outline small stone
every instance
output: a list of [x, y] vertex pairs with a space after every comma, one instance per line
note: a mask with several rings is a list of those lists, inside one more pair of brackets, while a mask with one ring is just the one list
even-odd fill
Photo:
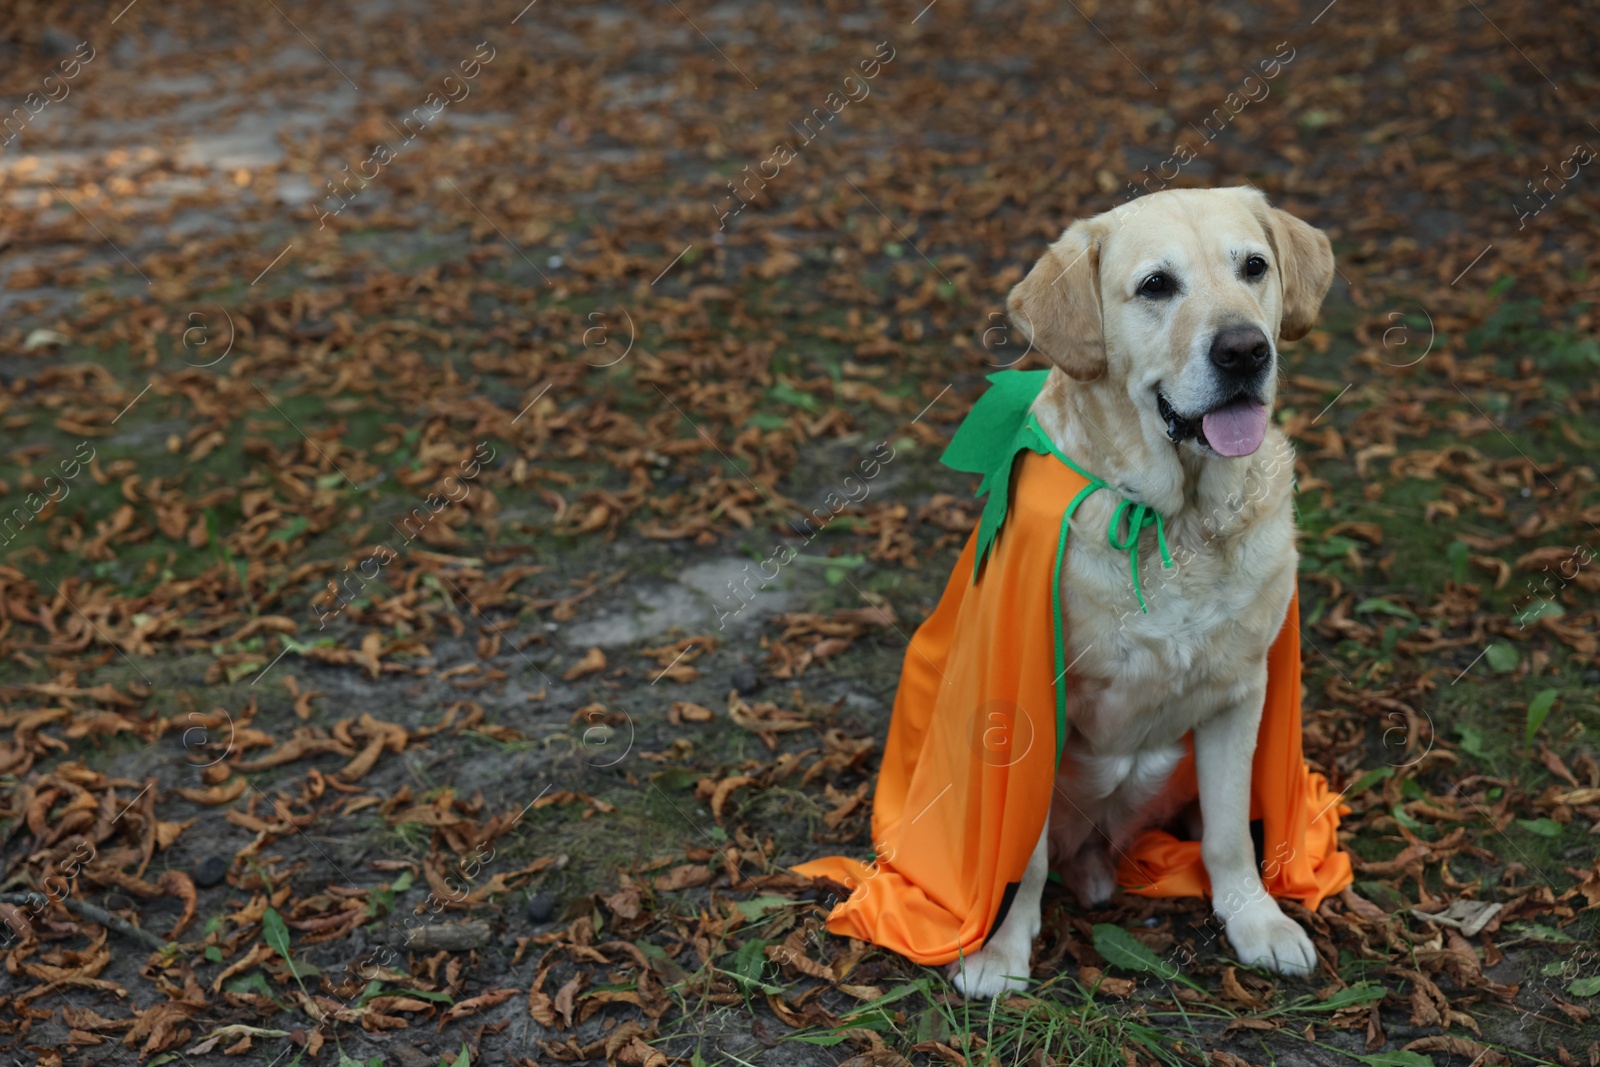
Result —
[[64, 56], [72, 53], [82, 45], [80, 38], [59, 27], [49, 26], [42, 32], [39, 43], [41, 51], [47, 56]]
[[213, 887], [223, 882], [230, 867], [230, 863], [219, 856], [209, 854], [198, 862], [191, 873], [191, 877], [197, 887], [204, 888]]
[[536, 924], [540, 924], [550, 921], [555, 914], [560, 903], [558, 897], [550, 893], [535, 893], [529, 900], [525, 909], [528, 920]]
[[400, 1067], [436, 1067], [438, 1060], [415, 1048], [402, 1044], [396, 1044], [389, 1049], [393, 1054]]
[[733, 670], [730, 679], [731, 686], [741, 694], [750, 694], [759, 688], [761, 683], [756, 671], [748, 665], [740, 665]]

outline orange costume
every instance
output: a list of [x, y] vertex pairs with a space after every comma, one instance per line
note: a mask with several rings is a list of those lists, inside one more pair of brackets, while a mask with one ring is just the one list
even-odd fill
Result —
[[[831, 879], [853, 889], [828, 917], [829, 931], [879, 944], [925, 966], [943, 965], [976, 952], [1002, 921], [1045, 824], [1066, 729], [1066, 626], [1060, 601], [1060, 576], [1075, 509], [1093, 491], [1116, 491], [1059, 453], [1029, 411], [1049, 371], [996, 373], [941, 459], [948, 467], [985, 475], [977, 491], [989, 499], [933, 613], [916, 631], [906, 655], [874, 798], [872, 863], [832, 856], [797, 866], [802, 875]], [[1264, 885], [1273, 896], [1297, 899], [1311, 908], [1352, 882], [1350, 858], [1338, 849], [1336, 834], [1341, 807], [1322, 775], [1308, 771], [1301, 750], [1299, 617], [1296, 595], [1268, 656], [1268, 687], [1252, 770], [1251, 820], [1260, 820]], [[1199, 845], [1151, 827], [1128, 849], [1117, 870], [1118, 884], [1127, 892], [1163, 897], [1206, 895], [1210, 887]], [[1144, 604], [1138, 580], [1138, 534], [1153, 525], [1163, 561], [1169, 565], [1161, 517], [1147, 506], [1124, 500], [1111, 520], [1110, 543], [1129, 552], [1136, 597]], [[1166, 788], [1193, 796], [1195, 781], [1191, 747]]]

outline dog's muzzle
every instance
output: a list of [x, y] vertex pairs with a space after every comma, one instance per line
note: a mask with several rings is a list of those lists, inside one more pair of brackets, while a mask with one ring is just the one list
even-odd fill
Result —
[[1158, 389], [1157, 396], [1159, 413], [1166, 424], [1168, 437], [1175, 445], [1198, 435], [1197, 425], [1199, 420], [1186, 418], [1178, 414], [1163, 394]]

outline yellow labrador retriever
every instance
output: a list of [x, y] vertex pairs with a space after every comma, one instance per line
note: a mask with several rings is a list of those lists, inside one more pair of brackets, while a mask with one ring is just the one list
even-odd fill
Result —
[[[1156, 551], [1141, 552], [1147, 614], [1132, 604], [1127, 557], [1098, 536], [1073, 536], [1062, 580], [1069, 630], [1068, 731], [1052, 811], [1006, 919], [980, 951], [952, 966], [952, 979], [965, 996], [989, 996], [1024, 986], [1048, 866], [1054, 866], [1085, 906], [1103, 906], [1113, 892], [1116, 857], [1142, 829], [1178, 814], [1155, 806], [1193, 730], [1202, 848], [1217, 915], [1240, 962], [1304, 976], [1316, 965], [1312, 942], [1264, 890], [1248, 826], [1252, 757], [1265, 694], [1267, 652], [1285, 619], [1298, 565], [1289, 489], [1294, 470], [1289, 444], [1270, 419], [1279, 369], [1277, 343], [1309, 332], [1334, 272], [1331, 246], [1322, 232], [1270, 205], [1254, 188], [1161, 191], [1071, 226], [1008, 296], [1012, 321], [1055, 366], [1033, 410], [1062, 452], [1130, 498], [1160, 511], [1175, 566], [1163, 569]], [[1096, 492], [1081, 506], [1073, 528], [1105, 530], [1119, 497]]]

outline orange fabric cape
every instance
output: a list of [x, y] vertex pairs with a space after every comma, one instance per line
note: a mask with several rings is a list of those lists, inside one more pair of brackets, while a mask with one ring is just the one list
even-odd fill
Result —
[[[888, 948], [922, 965], [941, 965], [975, 952], [1003, 919], [1046, 820], [1065, 731], [1065, 628], [1059, 605], [1060, 570], [1075, 508], [1092, 491], [1116, 491], [1058, 453], [1028, 412], [1048, 371], [996, 373], [942, 459], [956, 469], [986, 474], [978, 493], [990, 497], [932, 615], [917, 629], [906, 654], [874, 798], [872, 862], [832, 856], [799, 865], [796, 872], [841, 883], [852, 891], [828, 916], [828, 930]], [[1342, 807], [1322, 776], [1306, 768], [1301, 749], [1299, 614], [1296, 594], [1269, 654], [1267, 695], [1253, 760], [1251, 818], [1259, 821], [1263, 880], [1271, 895], [1299, 900], [1311, 909], [1352, 882], [1350, 858], [1338, 848], [1336, 832]], [[1199, 845], [1153, 827], [1140, 836], [1118, 864], [1117, 879], [1123, 890], [1152, 897], [1201, 896], [1210, 891]], [[1082, 528], [1077, 536], [1107, 536], [1131, 553], [1136, 597], [1139, 532], [1152, 525], [1165, 560], [1161, 520], [1152, 510], [1125, 501], [1107, 534]], [[1195, 788], [1191, 738], [1190, 749], [1167, 788], [1192, 796]]]

